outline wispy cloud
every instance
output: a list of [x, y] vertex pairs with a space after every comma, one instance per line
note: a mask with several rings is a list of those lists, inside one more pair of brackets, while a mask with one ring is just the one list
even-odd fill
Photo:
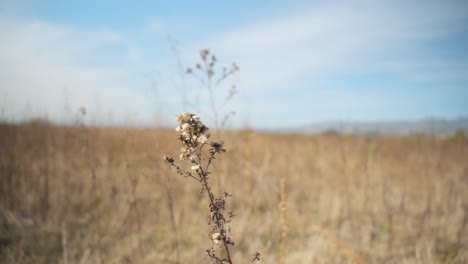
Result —
[[33, 113], [47, 115], [54, 120], [63, 117], [64, 104], [71, 104], [67, 107], [73, 110], [81, 106], [85, 106], [92, 109], [95, 114], [97, 110], [106, 111], [102, 115], [107, 118], [107, 112], [118, 118], [126, 117], [130, 113], [138, 112], [143, 113], [148, 112], [145, 96], [141, 91], [128, 89], [132, 84], [134, 70], [124, 63], [117, 64], [105, 63], [100, 58], [113, 49], [117, 50], [110, 56], [121, 57], [124, 62], [129, 55], [131, 61], [138, 59], [138, 52], [127, 46], [122, 36], [115, 32], [108, 30], [81, 31], [72, 27], [53, 24], [38, 20], [10, 20], [0, 20], [0, 59], [2, 63], [0, 67], [0, 92], [2, 96], [6, 96], [11, 116], [19, 117], [23, 112], [26, 105], [30, 107]]
[[[242, 74], [250, 89], [262, 89], [269, 90], [273, 87], [283, 86], [295, 78], [316, 78], [323, 73], [360, 68], [369, 63], [384, 63], [390, 54], [392, 60], [404, 54], [421, 48], [423, 42], [460, 31], [465, 27], [461, 22], [468, 21], [468, 16], [459, 5], [443, 6], [429, 2], [425, 4], [413, 5], [409, 3], [402, 5], [383, 4], [343, 5], [326, 4], [315, 6], [298, 14], [290, 14], [278, 19], [267, 19], [230, 31], [207, 42], [223, 53], [238, 61], [243, 68]], [[450, 66], [455, 69], [458, 65], [454, 64]]]

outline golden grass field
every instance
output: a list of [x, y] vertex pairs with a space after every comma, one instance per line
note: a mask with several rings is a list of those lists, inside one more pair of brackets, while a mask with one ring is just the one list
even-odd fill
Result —
[[[233, 195], [226, 202], [236, 215], [232, 224], [232, 238], [236, 244], [231, 248], [234, 263], [248, 263], [257, 250], [261, 255], [261, 263], [312, 263], [468, 263], [468, 139], [461, 133], [446, 137], [423, 135], [393, 136], [371, 135], [344, 135], [332, 132], [315, 135], [268, 134], [246, 130], [221, 133], [228, 152], [216, 159], [211, 180], [217, 195], [225, 191]], [[208, 202], [195, 181], [178, 175], [163, 162], [162, 156], [168, 154], [178, 157], [180, 145], [175, 131], [159, 129], [56, 127], [43, 122], [33, 122], [21, 125], [0, 125], [0, 260], [4, 263], [210, 263], [205, 251], [211, 246], [207, 221], [209, 215]], [[280, 208], [280, 182], [284, 177], [284, 202]], [[285, 217], [283, 228], [280, 220], [281, 207]], [[283, 257], [280, 246], [283, 242]]]

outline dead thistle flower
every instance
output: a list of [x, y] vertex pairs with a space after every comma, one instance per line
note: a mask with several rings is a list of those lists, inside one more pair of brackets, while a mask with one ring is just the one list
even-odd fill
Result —
[[216, 153], [222, 153], [226, 151], [225, 147], [224, 146], [224, 142], [225, 141], [219, 140], [215, 142], [211, 142], [212, 151], [214, 151]]
[[163, 157], [164, 161], [170, 164], [173, 164], [174, 163], [174, 159], [170, 156], [164, 155]]
[[[176, 164], [173, 158], [167, 155], [163, 156], [164, 161], [177, 170], [177, 174], [192, 178], [200, 183], [202, 193], [205, 192], [209, 198], [210, 218], [208, 223], [211, 228], [209, 233], [209, 237], [213, 245], [206, 251], [211, 260], [218, 264], [226, 263], [233, 264], [228, 246], [233, 246], [234, 244], [230, 237], [230, 232], [231, 228], [229, 224], [234, 216], [234, 212], [225, 212], [226, 198], [232, 196], [225, 192], [218, 198], [214, 196], [209, 180], [209, 168], [216, 156], [225, 153], [226, 149], [222, 140], [214, 141], [209, 144], [210, 148], [208, 158], [204, 157], [202, 151], [203, 147], [208, 144], [209, 130], [201, 121], [198, 115], [191, 113], [184, 113], [177, 115], [178, 125], [175, 130], [180, 133], [178, 137], [182, 144], [180, 156], [180, 160], [189, 160], [191, 164], [190, 171], [186, 171]], [[225, 255], [222, 257], [216, 254], [216, 250], [212, 246], [218, 246], [224, 249]], [[208, 55], [210, 51], [204, 50], [202, 54]]]
[[180, 156], [180, 159], [183, 160], [187, 159], [194, 160], [201, 149], [207, 142], [209, 136], [208, 132], [208, 128], [202, 123], [197, 115], [190, 113], [184, 113], [176, 116], [180, 124], [176, 127], [176, 131], [181, 132], [178, 138], [182, 143], [182, 148]]

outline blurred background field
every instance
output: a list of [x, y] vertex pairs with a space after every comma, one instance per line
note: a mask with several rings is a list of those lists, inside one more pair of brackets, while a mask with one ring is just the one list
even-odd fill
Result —
[[[278, 263], [281, 228], [279, 220], [280, 180], [285, 179], [287, 237], [285, 241], [285, 263], [466, 263], [468, 256], [467, 224], [468, 218], [468, 140], [462, 131], [445, 137], [420, 134], [400, 136], [344, 134], [331, 131], [312, 135], [263, 133], [250, 130], [222, 132], [228, 152], [218, 159], [212, 178], [217, 194], [220, 189], [234, 195], [227, 204], [237, 215], [231, 226], [235, 244], [232, 251], [235, 263], [246, 263], [255, 251], [261, 252], [261, 263]], [[19, 125], [0, 125], [1, 208], [0, 250], [2, 263], [204, 263], [208, 261], [204, 252], [210, 245], [207, 222], [208, 202], [194, 183], [167, 168], [161, 157], [165, 154], [177, 155], [180, 147], [174, 130], [154, 129], [72, 127], [54, 126], [42, 120]]]

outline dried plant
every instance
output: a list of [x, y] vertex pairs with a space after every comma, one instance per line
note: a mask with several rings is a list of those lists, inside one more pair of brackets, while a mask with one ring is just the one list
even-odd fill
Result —
[[[220, 110], [215, 99], [214, 90], [224, 82], [229, 77], [235, 74], [239, 69], [236, 63], [232, 63], [230, 68], [224, 67], [218, 73], [217, 66], [218, 60], [216, 56], [210, 52], [207, 48], [200, 51], [200, 57], [201, 61], [195, 64], [193, 68], [189, 66], [186, 70], [186, 73], [192, 75], [196, 79], [208, 90], [212, 115], [217, 134], [219, 137], [219, 129], [224, 128], [231, 116], [235, 115], [235, 111], [229, 111], [224, 113], [221, 121], [219, 117]], [[225, 98], [222, 105], [225, 106], [229, 100], [231, 100], [237, 92], [237, 89], [235, 85], [231, 85]]]
[[[192, 113], [184, 113], [177, 116], [179, 124], [175, 130], [181, 133], [178, 138], [182, 144], [181, 153], [179, 157], [181, 161], [189, 161], [191, 164], [191, 171], [186, 171], [176, 163], [173, 157], [165, 155], [164, 158], [165, 162], [176, 169], [177, 174], [194, 179], [200, 184], [201, 189], [200, 193], [206, 192], [209, 200], [210, 215], [209, 226], [212, 228], [208, 235], [212, 242], [211, 247], [206, 251], [210, 259], [216, 263], [233, 263], [229, 247], [234, 245], [234, 241], [231, 240], [231, 230], [230, 223], [235, 215], [232, 211], [225, 211], [226, 199], [232, 195], [224, 191], [221, 197], [215, 197], [209, 182], [210, 176], [210, 166], [217, 156], [222, 154], [226, 151], [223, 140], [212, 141], [208, 145], [208, 140], [210, 136], [208, 127], [203, 124], [198, 116]], [[219, 255], [215, 250], [215, 246], [219, 246], [224, 249], [224, 256]], [[204, 152], [204, 148], [207, 145], [211, 146], [208, 153]], [[257, 252], [252, 262], [259, 259], [259, 255]]]
[[280, 201], [279, 205], [280, 213], [281, 235], [280, 242], [280, 263], [283, 264], [285, 263], [286, 254], [285, 253], [285, 246], [287, 234], [286, 219], [286, 203], [285, 178], [283, 177], [280, 182]]

